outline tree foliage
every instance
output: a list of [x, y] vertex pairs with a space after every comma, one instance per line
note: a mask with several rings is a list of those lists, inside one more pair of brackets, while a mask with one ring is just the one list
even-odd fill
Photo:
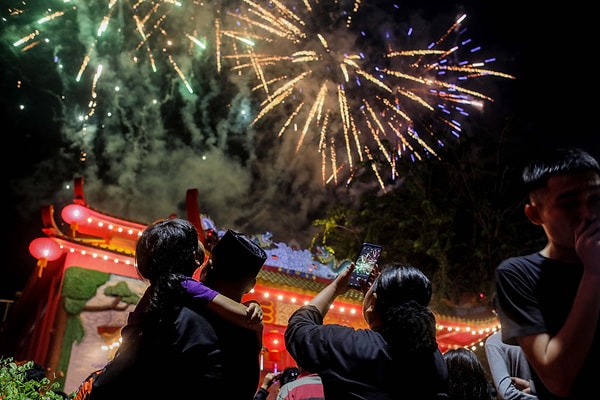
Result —
[[33, 378], [29, 376], [28, 372], [34, 368], [34, 362], [30, 361], [19, 363], [15, 362], [12, 357], [0, 357], [0, 399], [5, 400], [34, 400], [38, 399], [51, 400], [62, 400], [63, 396], [54, 390], [58, 390], [59, 384], [45, 377], [41, 378]]
[[440, 309], [445, 304], [457, 304], [465, 294], [482, 294], [481, 299], [486, 299], [493, 291], [493, 276], [495, 268], [504, 258], [539, 248], [543, 237], [538, 229], [527, 221], [523, 213], [524, 195], [520, 181], [521, 166], [513, 161], [514, 155], [508, 145], [483, 138], [467, 140], [446, 148], [437, 158], [432, 156], [420, 161], [400, 160], [403, 176], [385, 191], [371, 190], [364, 192], [356, 204], [340, 204], [329, 211], [326, 217], [313, 223], [321, 229], [312, 242], [320, 241], [325, 245], [335, 250], [336, 258], [353, 258], [362, 241], [381, 244], [384, 248], [380, 264], [392, 261], [408, 262], [424, 270], [434, 283], [434, 305]]

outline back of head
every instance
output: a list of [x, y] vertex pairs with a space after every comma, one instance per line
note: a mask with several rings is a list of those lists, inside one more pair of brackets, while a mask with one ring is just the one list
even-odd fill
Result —
[[378, 307], [386, 308], [413, 301], [426, 308], [431, 300], [432, 292], [432, 287], [429, 278], [419, 269], [411, 265], [396, 263], [385, 265], [382, 269], [381, 273], [373, 284], [373, 290], [377, 295], [377, 301]]
[[[423, 399], [446, 398], [447, 388], [447, 376], [446, 365], [439, 350], [436, 338], [436, 317], [428, 306], [432, 295], [432, 286], [428, 277], [419, 269], [411, 265], [400, 263], [391, 263], [383, 266], [379, 275], [372, 284], [371, 291], [375, 302], [373, 312], [377, 314], [378, 326], [371, 328], [379, 331], [387, 343], [393, 364], [384, 371], [384, 380], [390, 383], [389, 391], [402, 394], [401, 398], [416, 398]], [[398, 382], [407, 382], [402, 388], [398, 393]]]
[[432, 295], [432, 288], [430, 280], [422, 271], [412, 265], [394, 263], [385, 265], [371, 288], [376, 295], [376, 308], [382, 317], [382, 334], [388, 343], [392, 352], [393, 358], [403, 359], [407, 354], [426, 353], [430, 355], [438, 349], [436, 338], [436, 325], [435, 316], [428, 306]]
[[187, 220], [175, 218], [156, 221], [149, 225], [142, 233], [136, 245], [136, 266], [140, 275], [150, 281], [150, 286], [145, 294], [148, 298], [148, 303], [144, 312], [144, 318], [140, 318], [137, 324], [128, 324], [129, 332], [128, 336], [138, 335], [140, 330], [145, 331], [144, 340], [150, 346], [163, 341], [169, 342], [175, 334], [173, 327], [173, 321], [181, 307], [181, 298], [185, 295], [185, 291], [181, 284], [184, 279], [188, 279], [199, 266], [200, 260], [204, 260], [204, 248], [199, 242], [196, 228]]
[[481, 362], [477, 357], [475, 353], [465, 348], [459, 348], [455, 349], [449, 350], [444, 354], [448, 369], [449, 385], [449, 396], [451, 400], [488, 400], [492, 398], [491, 386]]
[[260, 246], [254, 242], [244, 234], [231, 230], [227, 230], [225, 234], [220, 238], [211, 251], [211, 263], [208, 268], [204, 268], [203, 273], [202, 280], [209, 285], [216, 280], [231, 281], [249, 280], [255, 279], [267, 258], [266, 252]]
[[563, 174], [575, 174], [589, 172], [594, 172], [600, 175], [600, 167], [597, 160], [588, 153], [578, 148], [559, 148], [546, 151], [526, 166], [523, 171], [522, 178], [525, 187], [528, 192], [544, 187], [551, 176]]
[[189, 221], [177, 218], [156, 221], [148, 226], [141, 235], [136, 245], [136, 266], [141, 276], [153, 282], [169, 274], [181, 274], [187, 276], [191, 276], [198, 266], [196, 261], [204, 259], [204, 250], [199, 241], [196, 229]]
[[280, 387], [292, 381], [295, 381], [298, 377], [300, 373], [300, 372], [299, 368], [292, 366], [284, 369], [281, 373], [279, 380], [280, 383]]

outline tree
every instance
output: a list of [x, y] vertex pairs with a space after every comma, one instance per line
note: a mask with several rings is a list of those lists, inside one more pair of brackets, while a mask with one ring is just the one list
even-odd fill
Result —
[[384, 249], [380, 264], [391, 261], [408, 262], [424, 270], [432, 280], [434, 287], [433, 305], [438, 309], [457, 304], [465, 294], [481, 295], [478, 299], [485, 302], [494, 289], [493, 275], [496, 267], [503, 258], [539, 248], [543, 237], [524, 216], [522, 209], [524, 199], [519, 175], [522, 169], [519, 163], [513, 161], [514, 154], [511, 144], [492, 140], [482, 134], [445, 148], [437, 158], [432, 156], [418, 162], [401, 159], [399, 164], [402, 172], [401, 179], [384, 194], [377, 190], [365, 191], [357, 205], [341, 204], [330, 210], [325, 218], [313, 222], [322, 229], [313, 239], [313, 243], [318, 241], [335, 250], [336, 258], [352, 258], [362, 240], [383, 245]]

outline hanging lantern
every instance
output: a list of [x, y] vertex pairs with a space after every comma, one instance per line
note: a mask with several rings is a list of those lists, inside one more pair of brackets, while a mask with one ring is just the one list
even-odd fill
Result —
[[285, 346], [284, 337], [282, 333], [277, 330], [271, 330], [264, 334], [263, 340], [263, 344], [268, 350], [268, 356], [269, 360], [275, 362], [279, 361], [279, 353], [285, 350]]
[[74, 238], [79, 228], [79, 225], [83, 223], [88, 217], [88, 213], [86, 208], [80, 205], [76, 204], [72, 204], [64, 207], [61, 214], [63, 220], [70, 224], [70, 236]]
[[282, 333], [277, 330], [271, 330], [264, 334], [264, 346], [270, 351], [281, 351], [285, 350], [285, 346], [284, 337]]
[[47, 265], [47, 262], [57, 260], [62, 254], [62, 250], [56, 241], [49, 238], [37, 238], [32, 241], [29, 246], [30, 254], [38, 260], [37, 264], [38, 268], [38, 277], [41, 278], [43, 270]]
[[85, 221], [88, 217], [88, 213], [86, 208], [80, 205], [75, 204], [71, 204], [64, 207], [61, 212], [61, 216], [64, 221], [70, 224], [73, 223], [81, 223]]

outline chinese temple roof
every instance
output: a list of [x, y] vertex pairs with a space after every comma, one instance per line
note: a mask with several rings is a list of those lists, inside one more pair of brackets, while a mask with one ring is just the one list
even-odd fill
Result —
[[[57, 223], [52, 205], [42, 211], [43, 226], [42, 232], [58, 243], [62, 251], [81, 254], [92, 254], [97, 262], [108, 261], [98, 269], [131, 276], [137, 276], [133, 263], [136, 240], [147, 225], [143, 223], [128, 220], [94, 209], [87, 204], [83, 192], [83, 179], [79, 178], [75, 180], [75, 197], [73, 203], [66, 206], [61, 210], [61, 221]], [[325, 249], [318, 249], [317, 255], [308, 250], [291, 247], [284, 243], [275, 243], [270, 240], [270, 232], [251, 236], [267, 252], [268, 258], [257, 279], [257, 287], [264, 297], [276, 294], [281, 302], [307, 301], [324, 288], [345, 267], [328, 255]], [[484, 339], [499, 328], [499, 323], [488, 308], [476, 314], [472, 313], [460, 316], [436, 314], [438, 325], [438, 342], [442, 351], [451, 348], [481, 346]], [[337, 299], [339, 310], [350, 308], [354, 314], [343, 320], [357, 327], [366, 328], [362, 315], [362, 294], [359, 290], [351, 289]], [[201, 240], [206, 240], [206, 232], [215, 230], [214, 223], [197, 212], [196, 191], [188, 191], [186, 198], [188, 205], [188, 218], [205, 236], [199, 235]]]

